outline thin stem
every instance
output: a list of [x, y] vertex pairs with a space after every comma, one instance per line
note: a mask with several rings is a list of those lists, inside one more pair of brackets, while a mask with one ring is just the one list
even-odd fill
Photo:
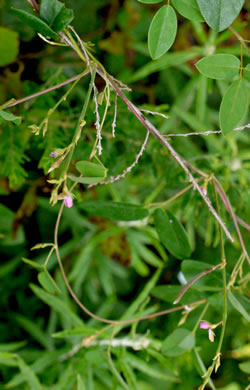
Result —
[[[181, 196], [189, 190], [193, 188], [193, 184], [191, 184], [185, 188], [184, 189], [180, 191], [172, 197], [167, 200], [163, 202], [157, 202], [148, 204], [144, 207], [163, 207], [167, 206], [167, 205]], [[201, 178], [197, 179], [197, 183], [204, 179], [202, 176]]]
[[82, 73], [75, 76], [65, 81], [54, 86], [28, 96], [21, 99], [19, 99], [11, 103], [1, 107], [1, 110], [3, 110], [14, 106], [25, 102], [34, 98], [38, 97], [42, 95], [50, 92], [70, 83], [79, 79], [85, 76], [89, 73], [89, 70], [87, 70]]
[[224, 204], [227, 209], [233, 220], [242, 249], [244, 253], [249, 264], [250, 266], [250, 259], [246, 249], [244, 243], [238, 224], [237, 219], [233, 211], [229, 200], [223, 188], [217, 178], [214, 175], [213, 179], [215, 182], [215, 187], [217, 192]]
[[[223, 302], [224, 300], [223, 308], [222, 323], [222, 327], [218, 344], [215, 357], [214, 358], [212, 364], [209, 368], [205, 376], [205, 380], [203, 384], [199, 389], [203, 390], [208, 382], [212, 374], [214, 369], [217, 371], [220, 365], [221, 348], [223, 343], [226, 326], [227, 318], [227, 292], [226, 269], [226, 261], [224, 247], [223, 236], [221, 226], [219, 225], [220, 244], [221, 256], [221, 263], [225, 264], [222, 268], [223, 288]], [[217, 194], [216, 187], [214, 180], [213, 181], [213, 190], [215, 199], [216, 207], [218, 214], [220, 214], [220, 212]]]
[[60, 176], [62, 177], [67, 173], [73, 154], [76, 145], [81, 133], [81, 129], [83, 126], [84, 122], [84, 118], [88, 107], [91, 94], [93, 87], [96, 74], [96, 68], [95, 65], [91, 73], [91, 79], [86, 97], [84, 103], [81, 113], [79, 117], [75, 132], [72, 141], [72, 146], [66, 160], [64, 168], [62, 171]]
[[244, 47], [246, 50], [249, 55], [250, 53], [250, 49], [249, 51], [248, 47], [245, 42], [241, 35], [231, 26], [230, 25], [229, 29], [235, 36], [240, 42]]

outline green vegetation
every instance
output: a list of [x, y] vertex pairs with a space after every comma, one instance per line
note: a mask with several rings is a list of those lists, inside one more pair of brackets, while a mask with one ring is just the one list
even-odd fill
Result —
[[248, 390], [250, 370], [249, 322], [250, 318], [249, 283], [249, 170], [250, 166], [248, 105], [250, 72], [248, 41], [249, 4], [243, 0], [212, 1], [198, 0], [67, 0], [1, 0], [0, 5], [0, 189], [1, 193], [0, 214], [0, 389], [41, 390], [154, 390], [197, 390]]

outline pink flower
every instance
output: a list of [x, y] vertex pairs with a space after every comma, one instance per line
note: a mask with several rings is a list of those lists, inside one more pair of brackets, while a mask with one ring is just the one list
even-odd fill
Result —
[[215, 335], [213, 331], [212, 330], [212, 326], [207, 323], [206, 321], [202, 321], [201, 323], [200, 321], [200, 328], [203, 329], [207, 329], [208, 331], [208, 336], [210, 341], [213, 342], [214, 342], [214, 339]]
[[56, 157], [58, 156], [58, 153], [54, 151], [50, 153], [50, 156], [55, 158]]
[[69, 194], [67, 194], [64, 198], [64, 203], [67, 208], [71, 208], [73, 205], [73, 199], [71, 195]]

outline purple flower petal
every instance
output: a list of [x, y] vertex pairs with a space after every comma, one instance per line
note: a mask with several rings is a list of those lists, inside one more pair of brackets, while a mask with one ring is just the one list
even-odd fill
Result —
[[200, 324], [200, 328], [203, 329], [211, 329], [211, 327], [206, 321], [202, 321]]
[[66, 197], [65, 195], [64, 202], [64, 203], [67, 208], [71, 208], [73, 205], [73, 199], [71, 195], [69, 193]]
[[56, 157], [58, 156], [58, 153], [54, 151], [50, 153], [50, 156], [55, 158]]

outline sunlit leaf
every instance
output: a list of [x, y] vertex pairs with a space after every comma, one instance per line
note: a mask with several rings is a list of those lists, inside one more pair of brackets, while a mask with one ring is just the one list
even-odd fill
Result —
[[219, 115], [220, 121], [220, 125], [222, 132], [225, 136], [231, 132], [237, 127], [245, 115], [247, 111], [248, 107], [248, 90], [246, 81], [241, 79], [242, 80], [237, 80], [233, 82], [227, 90], [223, 98], [221, 103]]
[[204, 19], [201, 14], [197, 3], [197, 0], [172, 0], [172, 4], [179, 13], [186, 18], [197, 22], [202, 22], [205, 20]]
[[154, 214], [154, 218], [156, 230], [159, 236], [160, 240], [166, 248], [171, 254], [177, 258], [181, 259], [190, 256], [192, 250], [189, 241], [188, 237], [183, 227], [177, 219], [169, 212], [164, 213], [161, 209], [157, 209]]
[[41, 19], [35, 16], [28, 12], [18, 9], [12, 8], [12, 13], [13, 13], [19, 17], [23, 22], [31, 27], [37, 32], [41, 34], [46, 37], [49, 37], [55, 39], [58, 37], [57, 33], [50, 28], [47, 23], [46, 23]]
[[236, 56], [229, 54], [216, 54], [211, 56], [205, 57], [200, 60], [195, 64], [200, 73], [208, 77], [215, 79], [228, 79], [230, 80], [237, 75], [239, 75], [240, 67], [240, 60]]
[[172, 45], [175, 39], [177, 31], [177, 18], [174, 9], [169, 5], [161, 7], [154, 17], [151, 23], [148, 34], [148, 42], [149, 52], [151, 56], [154, 60], [157, 59], [167, 52]]
[[243, 6], [245, 0], [197, 0], [201, 13], [208, 25], [217, 31], [221, 31], [225, 29], [231, 25], [238, 15], [240, 11]]

